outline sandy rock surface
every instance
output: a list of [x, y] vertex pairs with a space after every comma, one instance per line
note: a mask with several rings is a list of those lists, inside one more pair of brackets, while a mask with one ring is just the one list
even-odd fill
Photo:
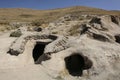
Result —
[[78, 18], [68, 15], [61, 18], [56, 21], [49, 24], [47, 28], [40, 32], [31, 32], [24, 30], [23, 35], [19, 37], [15, 38], [16, 37], [9, 37], [9, 36], [11, 32], [1, 33], [0, 36], [0, 80], [6, 80], [10, 79], [15, 80], [120, 80], [120, 40], [120, 36], [119, 38], [120, 32], [120, 22], [118, 17], [105, 15], [101, 16], [92, 15], [90, 20], [89, 18], [89, 20], [85, 17], [84, 21], [80, 21]]

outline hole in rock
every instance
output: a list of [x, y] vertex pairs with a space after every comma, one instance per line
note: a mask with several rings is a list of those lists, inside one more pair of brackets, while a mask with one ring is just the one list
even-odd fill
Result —
[[120, 35], [115, 35], [115, 39], [117, 39], [115, 41], [120, 44]]
[[95, 17], [93, 17], [91, 21], [90, 22], [90, 23], [94, 23], [101, 24], [101, 18]]
[[85, 24], [83, 24], [80, 28], [80, 35], [81, 35], [87, 32], [90, 27], [89, 27]]
[[73, 76], [82, 76], [82, 73], [84, 68], [85, 62], [83, 56], [82, 56], [78, 54], [74, 54], [74, 55], [69, 56], [65, 58], [65, 64], [67, 69], [70, 75], [71, 74]]
[[45, 42], [36, 42], [36, 44], [33, 50], [33, 58], [35, 63], [44, 52], [44, 50], [45, 46], [49, 43]]
[[116, 24], [120, 24], [119, 23], [117, 19], [117, 16], [111, 16], [111, 21]]

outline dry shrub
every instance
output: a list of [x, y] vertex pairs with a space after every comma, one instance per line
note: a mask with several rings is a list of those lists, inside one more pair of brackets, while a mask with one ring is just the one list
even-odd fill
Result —
[[20, 37], [22, 34], [23, 33], [19, 30], [15, 31], [10, 34], [10, 37]]

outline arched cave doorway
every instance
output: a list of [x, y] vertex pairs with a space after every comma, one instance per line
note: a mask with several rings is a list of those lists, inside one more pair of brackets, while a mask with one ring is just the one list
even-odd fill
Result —
[[33, 57], [35, 63], [44, 52], [44, 50], [45, 46], [50, 42], [36, 42], [36, 44], [33, 50], [32, 57], [33, 55]]
[[81, 55], [77, 54], [76, 54], [69, 56], [65, 58], [65, 64], [67, 69], [70, 75], [71, 74], [73, 76], [81, 76], [82, 74], [85, 63], [84, 59]]

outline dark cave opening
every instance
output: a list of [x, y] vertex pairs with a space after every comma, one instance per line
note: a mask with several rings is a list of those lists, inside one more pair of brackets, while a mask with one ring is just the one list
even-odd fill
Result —
[[71, 74], [73, 76], [82, 76], [85, 63], [83, 56], [82, 56], [78, 54], [74, 54], [74, 55], [69, 56], [65, 58], [65, 64], [67, 69], [70, 75]]
[[35, 63], [37, 61], [41, 55], [43, 55], [45, 46], [49, 43], [39, 42], [37, 42], [33, 50], [33, 54], [32, 55]]
[[115, 41], [120, 44], [120, 33], [119, 35], [115, 35], [115, 39], [117, 39]]
[[112, 16], [111, 14], [111, 21], [116, 24], [120, 24], [119, 23], [116, 16]]

